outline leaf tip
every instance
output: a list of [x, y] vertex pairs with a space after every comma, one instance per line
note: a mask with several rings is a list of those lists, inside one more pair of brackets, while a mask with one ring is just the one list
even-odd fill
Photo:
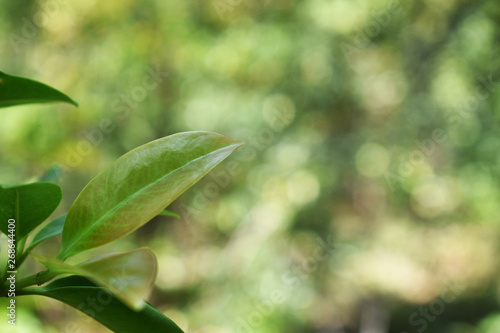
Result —
[[78, 101], [77, 103], [75, 100], [74, 100], [70, 98], [69, 99], [68, 103], [74, 105], [75, 107], [79, 107]]

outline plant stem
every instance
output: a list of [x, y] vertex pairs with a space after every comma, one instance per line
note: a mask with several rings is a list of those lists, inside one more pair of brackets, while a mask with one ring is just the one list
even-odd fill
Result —
[[18, 241], [15, 242], [16, 247], [15, 248], [15, 268], [10, 270], [9, 265], [9, 261], [10, 257], [8, 256], [5, 268], [2, 270], [1, 275], [1, 281], [5, 283], [7, 276], [7, 271], [13, 271], [17, 269], [22, 263], [26, 258], [28, 253], [23, 253], [24, 246], [26, 241], [27, 237], [24, 237]]
[[26, 277], [17, 281], [16, 282], [16, 289], [21, 289], [29, 286], [36, 285], [40, 285], [45, 283], [57, 276], [58, 274], [50, 272], [49, 270], [45, 270], [36, 274]]

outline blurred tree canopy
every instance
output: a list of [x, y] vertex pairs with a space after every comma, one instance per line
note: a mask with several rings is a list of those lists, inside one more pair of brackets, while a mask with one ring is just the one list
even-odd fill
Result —
[[[95, 174], [122, 154], [142, 144], [176, 132], [192, 130], [214, 131], [245, 141], [244, 147], [169, 208], [182, 218], [159, 217], [132, 235], [111, 246], [114, 251], [149, 246], [158, 254], [160, 271], [152, 303], [188, 332], [211, 333], [242, 332], [402, 332], [491, 333], [500, 331], [498, 249], [498, 214], [500, 166], [500, 84], [500, 4], [496, 1], [309, 0], [107, 1], [3, 1], [0, 16], [2, 71], [39, 80], [66, 92], [81, 104], [77, 110], [64, 105], [30, 106], [2, 110], [0, 117], [0, 184], [15, 184], [35, 179], [54, 163], [63, 167], [64, 208], [68, 208], [80, 190]], [[22, 298], [19, 325], [31, 332], [106, 332], [100, 325], [53, 300]], [[57, 253], [58, 240], [40, 250]]]

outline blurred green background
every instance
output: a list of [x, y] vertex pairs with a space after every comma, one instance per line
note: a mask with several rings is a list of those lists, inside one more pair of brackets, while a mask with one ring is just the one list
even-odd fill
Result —
[[[100, 1], [3, 1], [0, 16], [2, 71], [39, 80], [61, 90], [79, 102], [79, 109], [66, 105], [38, 105], [3, 109], [0, 115], [0, 184], [31, 182], [54, 164], [62, 166], [63, 203], [56, 213], [65, 213], [79, 192], [93, 176], [124, 153], [151, 140], [182, 131], [205, 130], [218, 132], [244, 141], [246, 145], [169, 207], [182, 218], [159, 217], [126, 238], [78, 257], [82, 260], [101, 253], [149, 247], [158, 255], [160, 271], [151, 303], [189, 332], [206, 333], [256, 332], [387, 333], [500, 333], [499, 240], [500, 105], [500, 4], [496, 1], [449, 0], [403, 1], [310, 0]], [[17, 332], [105, 332], [109, 331], [74, 309], [47, 298], [19, 297]], [[41, 254], [57, 253], [58, 238], [38, 249]], [[7, 319], [0, 320], [0, 330], [7, 332]], [[29, 260], [27, 270], [40, 269]]]

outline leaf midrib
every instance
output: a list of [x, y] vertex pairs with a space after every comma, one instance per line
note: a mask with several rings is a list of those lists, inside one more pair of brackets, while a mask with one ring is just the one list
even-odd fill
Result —
[[[81, 233], [79, 237], [75, 238], [78, 241], [74, 241], [72, 246], [62, 253], [70, 253], [71, 251], [79, 241], [92, 231], [99, 225], [101, 220], [105, 219], [109, 215], [113, 214], [134, 197], [141, 194], [144, 191], [155, 184], [162, 179], [167, 177], [173, 173], [201, 159], [205, 158], [222, 150], [225, 150], [231, 147], [240, 145], [239, 143], [235, 143], [230, 145], [223, 148], [218, 149], [194, 159], [183, 165], [171, 171], [163, 176], [158, 178], [153, 182], [143, 187], [139, 190], [134, 192], [121, 201], [111, 209], [97, 219], [95, 223], [91, 226]], [[56, 257], [60, 257], [65, 260], [68, 257], [62, 257], [60, 254]]]

